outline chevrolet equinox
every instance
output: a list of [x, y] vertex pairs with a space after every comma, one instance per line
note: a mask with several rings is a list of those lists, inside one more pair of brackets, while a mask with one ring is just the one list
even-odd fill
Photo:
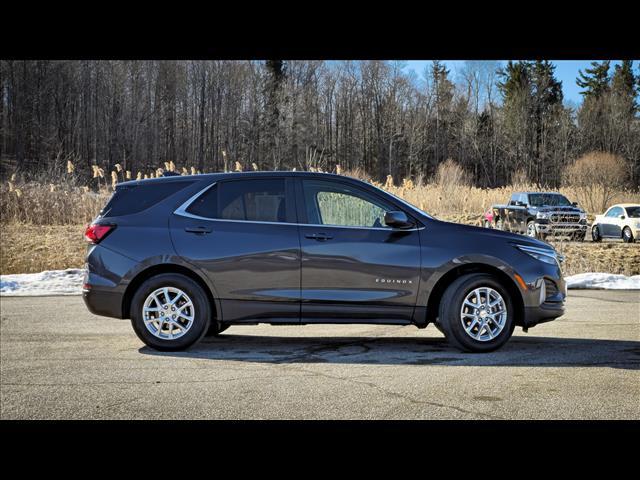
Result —
[[517, 325], [525, 329], [563, 315], [566, 292], [558, 254], [548, 243], [508, 232], [440, 221], [399, 198], [368, 183], [340, 175], [300, 172], [248, 172], [174, 176], [121, 183], [84, 235], [89, 243], [82, 297], [93, 314], [131, 320], [135, 333], [149, 347], [160, 350], [186, 349], [205, 336], [216, 336], [231, 325], [266, 323], [277, 325], [298, 325], [318, 323], [411, 324], [423, 329], [432, 322], [457, 349], [485, 353], [504, 345]]

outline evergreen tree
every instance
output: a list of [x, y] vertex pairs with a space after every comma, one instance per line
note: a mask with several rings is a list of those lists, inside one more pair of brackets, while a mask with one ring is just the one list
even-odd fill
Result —
[[503, 79], [498, 85], [499, 90], [503, 96], [505, 103], [512, 101], [514, 97], [521, 96], [523, 92], [529, 92], [531, 87], [530, 70], [530, 66], [528, 62], [517, 62], [509, 61], [505, 69], [500, 69], [498, 72], [498, 76]]
[[585, 69], [585, 74], [579, 69], [579, 78], [575, 80], [579, 87], [586, 89], [581, 93], [586, 99], [590, 97], [598, 98], [608, 91], [609, 91], [609, 72], [610, 61], [607, 60], [600, 63], [596, 61], [591, 62], [592, 68]]
[[498, 75], [502, 80], [497, 83], [503, 98], [503, 104], [502, 109], [505, 134], [509, 145], [508, 155], [512, 158], [512, 170], [518, 170], [525, 169], [531, 178], [533, 167], [532, 156], [533, 150], [532, 106], [533, 102], [532, 93], [531, 64], [523, 61], [515, 62], [509, 61], [505, 69], [499, 70]]
[[628, 60], [624, 60], [620, 65], [616, 65], [611, 84], [611, 90], [616, 99], [624, 103], [629, 110], [628, 112], [632, 117], [638, 111], [637, 98], [639, 88], [636, 85], [640, 86], [640, 75], [637, 83], [633, 71], [633, 61]]
[[[563, 109], [562, 104], [563, 97], [562, 88], [562, 83], [554, 77], [555, 66], [550, 62], [546, 61], [537, 61], [530, 65], [531, 77], [532, 112], [535, 136], [534, 145], [535, 169], [534, 180], [540, 184], [547, 176], [554, 179], [559, 177], [559, 172], [555, 171], [550, 175], [546, 175], [545, 166], [550, 165], [549, 159], [554, 154], [549, 150], [550, 146], [556, 144], [555, 138], [558, 133], [557, 127]], [[557, 164], [553, 167], [557, 170]]]

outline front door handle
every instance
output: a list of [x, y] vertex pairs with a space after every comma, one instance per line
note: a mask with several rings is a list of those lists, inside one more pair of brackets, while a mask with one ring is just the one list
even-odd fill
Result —
[[323, 233], [315, 233], [313, 234], [309, 234], [305, 235], [306, 238], [320, 241], [324, 241], [332, 239], [334, 237]]
[[201, 226], [196, 226], [198, 227], [187, 227], [184, 229], [186, 232], [200, 234], [206, 234], [211, 233], [212, 229], [213, 228]]

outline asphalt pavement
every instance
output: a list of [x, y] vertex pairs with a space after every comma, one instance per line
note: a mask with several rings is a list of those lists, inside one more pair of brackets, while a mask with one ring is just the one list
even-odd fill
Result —
[[94, 316], [87, 311], [80, 297], [0, 297], [0, 418], [5, 419], [640, 419], [640, 291], [569, 291], [567, 314], [555, 321], [537, 326], [524, 333], [518, 328], [509, 343], [499, 351], [488, 354], [467, 354], [453, 349], [432, 325], [423, 330], [412, 327], [357, 325], [287, 326], [233, 326], [218, 338], [206, 340], [185, 352], [161, 353], [147, 348], [137, 339], [128, 321]]

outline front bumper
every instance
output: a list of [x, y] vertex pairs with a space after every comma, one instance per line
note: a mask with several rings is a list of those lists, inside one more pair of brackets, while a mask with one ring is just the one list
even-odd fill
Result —
[[538, 261], [530, 262], [530, 261], [520, 263], [521, 267], [518, 273], [524, 281], [526, 289], [520, 286], [524, 309], [524, 314], [521, 326], [528, 328], [538, 324], [550, 321], [561, 316], [565, 313], [565, 302], [567, 294], [567, 286], [562, 274], [560, 264], [553, 265]]
[[588, 226], [586, 224], [574, 223], [554, 223], [548, 222], [544, 223], [540, 222], [535, 222], [537, 232], [547, 234], [568, 234], [579, 233], [586, 234]]

